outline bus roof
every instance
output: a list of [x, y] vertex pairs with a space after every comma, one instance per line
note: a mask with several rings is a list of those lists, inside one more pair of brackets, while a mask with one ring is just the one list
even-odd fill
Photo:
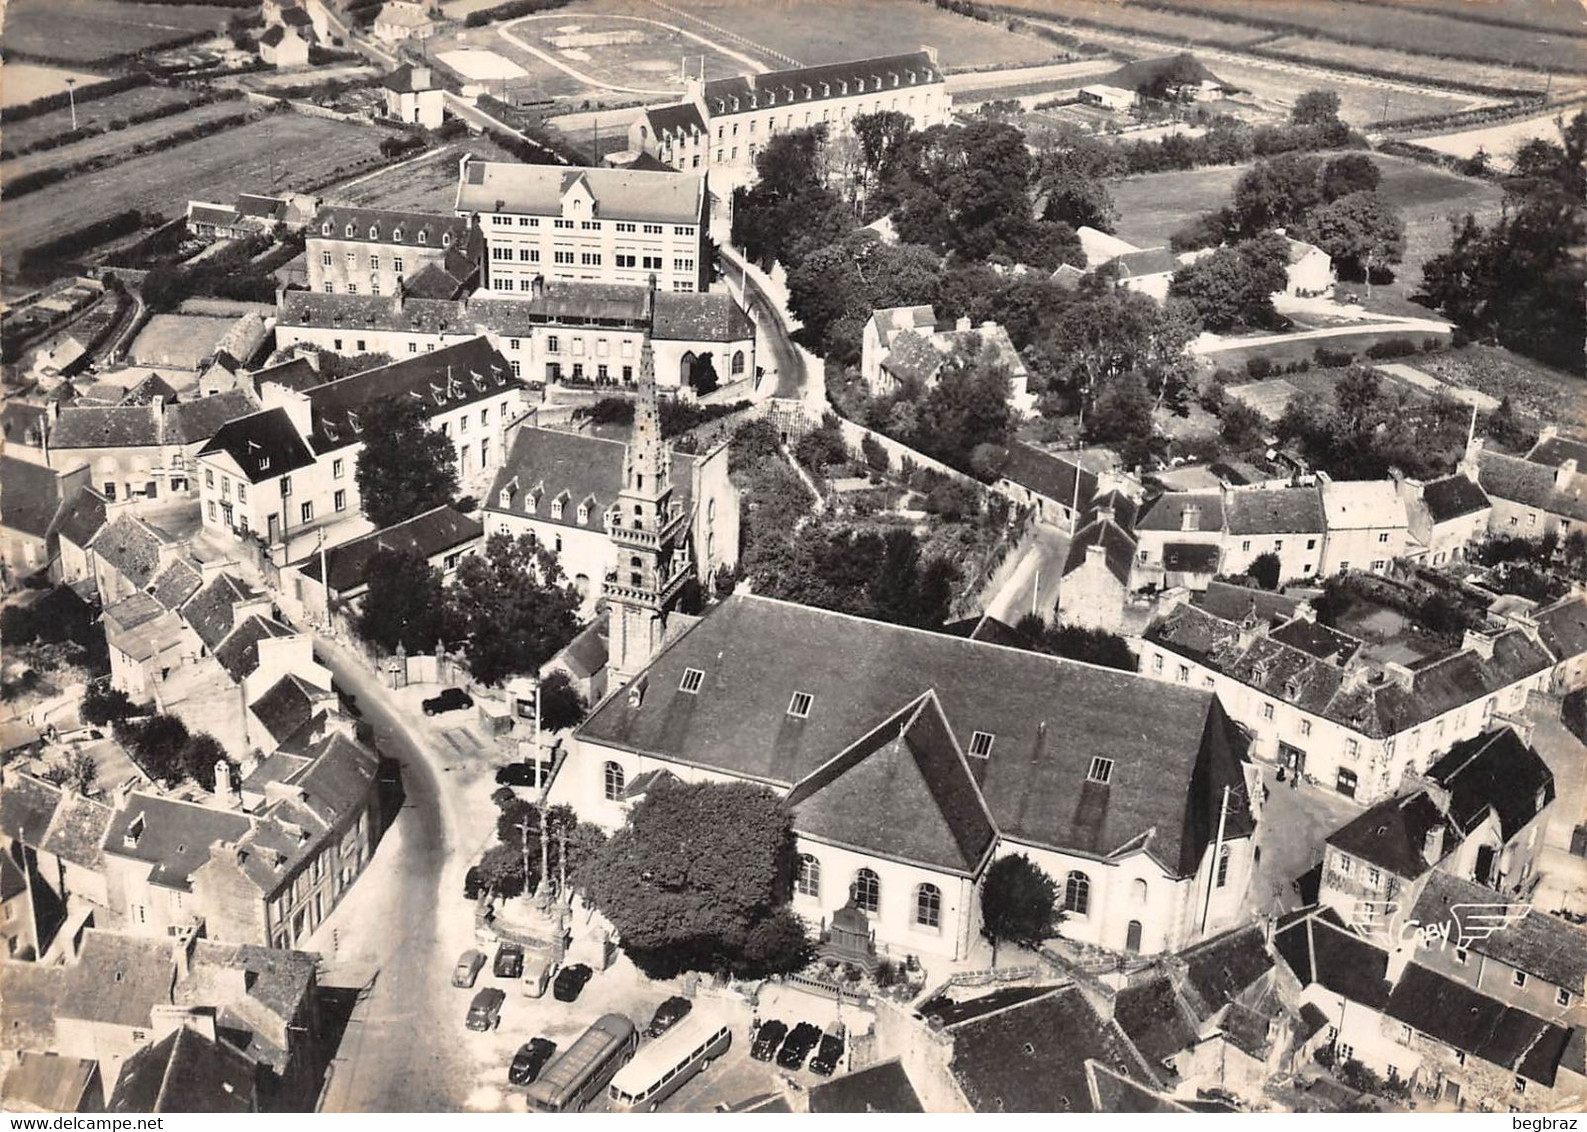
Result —
[[665, 1034], [637, 1052], [633, 1059], [614, 1076], [610, 1085], [620, 1091], [632, 1094], [643, 1091], [697, 1047], [703, 1044], [724, 1027], [722, 1019], [699, 1013], [691, 1013]]
[[620, 1014], [610, 1013], [599, 1018], [575, 1042], [549, 1065], [530, 1089], [530, 1095], [554, 1101], [571, 1086], [580, 1082], [591, 1067], [600, 1062], [612, 1047], [628, 1040], [634, 1033], [636, 1028], [630, 1019]]

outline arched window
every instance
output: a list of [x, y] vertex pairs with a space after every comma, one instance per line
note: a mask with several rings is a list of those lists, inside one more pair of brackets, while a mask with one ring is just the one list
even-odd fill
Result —
[[1088, 915], [1090, 880], [1083, 872], [1072, 871], [1067, 875], [1064, 892], [1064, 910], [1080, 916]]
[[796, 880], [796, 892], [801, 895], [819, 898], [821, 869], [819, 861], [811, 855], [803, 854], [799, 856]]
[[875, 915], [879, 909], [880, 883], [878, 875], [868, 868], [862, 868], [857, 872], [853, 890], [855, 905], [862, 910]]
[[615, 762], [608, 761], [604, 766], [604, 795], [607, 800], [614, 801], [620, 800], [626, 788], [626, 778], [623, 768]]
[[745, 369], [745, 356], [743, 351], [736, 351], [732, 357], [731, 368], [732, 375], [741, 375]]
[[1143, 879], [1136, 879], [1132, 886], [1134, 901], [1139, 904], [1143, 904], [1147, 902], [1148, 896], [1148, 887], [1147, 882]]
[[1128, 924], [1125, 945], [1125, 951], [1132, 953], [1136, 953], [1140, 951], [1143, 930], [1142, 923], [1137, 920], [1131, 920]]
[[1227, 844], [1219, 848], [1216, 878], [1216, 887], [1221, 888], [1227, 884], [1230, 861], [1230, 848]]
[[935, 929], [941, 927], [941, 894], [937, 886], [928, 883], [924, 883], [916, 887], [915, 900], [915, 922], [919, 926]]

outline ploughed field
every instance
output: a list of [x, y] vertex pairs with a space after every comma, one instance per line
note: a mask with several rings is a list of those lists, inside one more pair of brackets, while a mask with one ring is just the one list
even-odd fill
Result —
[[87, 64], [182, 41], [198, 32], [220, 32], [235, 10], [188, 4], [142, 4], [113, 0], [11, 0], [6, 6], [4, 37], [8, 53], [69, 64]]

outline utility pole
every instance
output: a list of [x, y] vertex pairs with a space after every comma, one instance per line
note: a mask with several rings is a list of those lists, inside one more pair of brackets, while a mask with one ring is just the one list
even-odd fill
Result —
[[524, 895], [526, 900], [533, 899], [527, 881], [529, 865], [528, 818], [526, 813], [518, 824], [521, 834], [522, 865], [524, 872]]
[[1226, 826], [1230, 792], [1230, 787], [1225, 786], [1223, 790], [1217, 834], [1211, 861], [1201, 926], [1202, 933], [1206, 931], [1209, 916], [1212, 893], [1216, 883]]
[[71, 128], [74, 133], [78, 127], [75, 109], [75, 104], [74, 87], [77, 81], [75, 78], [69, 77], [64, 80], [67, 88], [71, 113]]

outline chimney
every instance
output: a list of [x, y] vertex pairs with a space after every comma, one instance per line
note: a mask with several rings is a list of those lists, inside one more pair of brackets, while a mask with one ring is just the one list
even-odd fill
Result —
[[155, 1043], [163, 1040], [177, 1030], [185, 1028], [193, 1030], [213, 1042], [216, 1038], [216, 1027], [213, 1007], [196, 1008], [166, 1004], [155, 1004], [151, 1009], [151, 1035]]
[[415, 65], [411, 70], [411, 77], [412, 85], [417, 89], [428, 89], [431, 84], [431, 71], [429, 67], [423, 67]]
[[939, 66], [938, 57], [938, 50], [935, 46], [923, 44], [919, 48], [928, 58], [933, 67]]
[[1110, 503], [1098, 503], [1095, 508], [1096, 517], [1098, 521], [1115, 522], [1115, 514], [1114, 509]]
[[1462, 650], [1472, 652], [1485, 660], [1492, 660], [1494, 653], [1495, 635], [1486, 633], [1473, 629], [1467, 629], [1464, 634], [1462, 642]]
[[1086, 548], [1086, 566], [1092, 565], [1103, 566], [1105, 562], [1106, 550], [1100, 543], [1091, 543]]
[[1184, 507], [1181, 514], [1181, 531], [1194, 532], [1200, 530], [1200, 516], [1201, 510], [1199, 505], [1191, 504]]
[[1563, 460], [1556, 470], [1554, 480], [1554, 484], [1557, 489], [1563, 489], [1571, 478], [1577, 475], [1578, 466], [1575, 458]]
[[972, 320], [966, 316], [961, 316], [956, 320], [955, 329], [957, 333], [965, 333], [970, 331], [973, 326]]
[[185, 980], [190, 975], [193, 955], [198, 937], [196, 925], [184, 928], [173, 938], [172, 953], [178, 982]]
[[1411, 669], [1402, 663], [1387, 660], [1383, 665], [1383, 670], [1387, 677], [1403, 690], [1408, 692], [1413, 689], [1414, 675]]
[[1426, 864], [1430, 866], [1436, 866], [1444, 854], [1445, 827], [1441, 821], [1427, 831], [1424, 837], [1423, 858]]

